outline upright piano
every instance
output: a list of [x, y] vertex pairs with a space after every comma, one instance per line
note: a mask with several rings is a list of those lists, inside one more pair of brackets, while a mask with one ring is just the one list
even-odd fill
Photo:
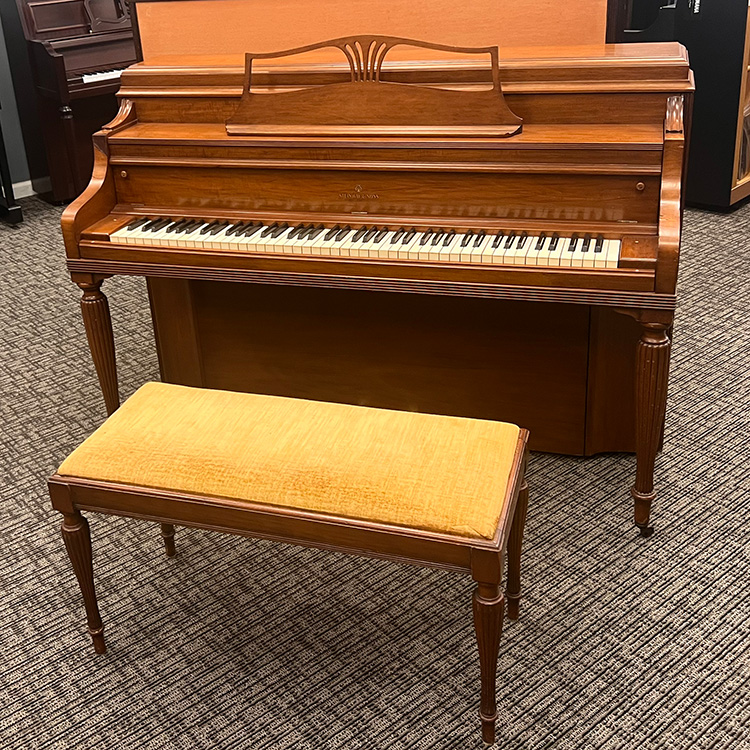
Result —
[[28, 46], [36, 89], [47, 158], [50, 171], [51, 197], [54, 202], [67, 202], [80, 194], [89, 181], [93, 165], [92, 134], [113, 118], [117, 111], [115, 94], [119, 87], [120, 72], [136, 60], [130, 16], [125, 0], [16, 0]]
[[171, 382], [515, 421], [530, 429], [535, 449], [581, 454], [618, 450], [636, 450], [635, 523], [648, 535], [655, 460], [662, 439], [681, 232], [684, 147], [693, 83], [684, 48], [675, 44], [523, 49], [458, 48], [382, 36], [350, 36], [279, 53], [247, 54], [243, 62], [219, 57], [153, 58], [123, 73], [118, 116], [95, 136], [95, 162], [92, 183], [62, 216], [71, 279], [81, 288], [84, 325], [109, 413], [119, 406], [114, 344], [103, 279], [118, 274], [147, 276], [163, 378]]

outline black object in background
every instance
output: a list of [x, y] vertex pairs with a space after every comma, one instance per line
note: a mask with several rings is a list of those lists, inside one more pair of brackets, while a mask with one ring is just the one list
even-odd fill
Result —
[[22, 213], [21, 208], [15, 200], [7, 155], [3, 138], [1, 124], [0, 126], [0, 218], [14, 224], [22, 221]]
[[747, 33], [748, 15], [748, 0], [609, 0], [620, 9], [619, 19], [628, 18], [621, 28], [608, 28], [608, 40], [621, 42], [678, 41], [688, 48], [691, 66], [695, 75], [696, 87], [691, 128], [689, 159], [686, 184], [686, 199], [689, 204], [727, 209], [750, 194], [750, 88], [747, 84], [748, 66]]

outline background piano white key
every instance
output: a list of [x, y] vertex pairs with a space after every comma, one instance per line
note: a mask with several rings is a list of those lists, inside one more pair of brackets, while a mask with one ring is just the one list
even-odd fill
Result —
[[124, 69], [113, 69], [115, 70], [96, 71], [98, 72], [83, 74], [82, 76], [82, 80], [84, 84], [103, 82], [111, 80], [119, 80]]

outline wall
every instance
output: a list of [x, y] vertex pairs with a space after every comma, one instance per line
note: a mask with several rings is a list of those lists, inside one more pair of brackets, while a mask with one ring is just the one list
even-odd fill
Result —
[[11, 176], [14, 183], [29, 181], [30, 176], [16, 103], [6, 46], [2, 30], [2, 22], [0, 18], [0, 119], [5, 147], [8, 157]]
[[26, 43], [16, 5], [14, 0], [0, 0], [0, 101], [3, 132], [9, 157], [13, 183], [25, 182], [30, 179], [43, 179], [48, 172], [36, 103], [36, 97]]

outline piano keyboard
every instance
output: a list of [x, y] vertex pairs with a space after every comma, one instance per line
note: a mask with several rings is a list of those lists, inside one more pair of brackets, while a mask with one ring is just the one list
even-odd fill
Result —
[[107, 70], [84, 74], [82, 76], [82, 80], [84, 84], [102, 82], [109, 80], [119, 80], [120, 76], [124, 69], [113, 69], [111, 70]]
[[617, 268], [621, 244], [619, 240], [606, 239], [600, 234], [583, 233], [561, 236], [555, 232], [544, 232], [534, 235], [524, 232], [486, 232], [481, 230], [423, 229], [404, 227], [393, 229], [383, 226], [368, 226], [353, 228], [347, 225], [327, 227], [317, 224], [302, 224], [294, 226], [284, 223], [236, 222], [162, 218], [139, 218], [111, 234], [111, 240], [124, 244], [177, 248], [299, 255], [483, 264], [501, 264], [592, 268]]

